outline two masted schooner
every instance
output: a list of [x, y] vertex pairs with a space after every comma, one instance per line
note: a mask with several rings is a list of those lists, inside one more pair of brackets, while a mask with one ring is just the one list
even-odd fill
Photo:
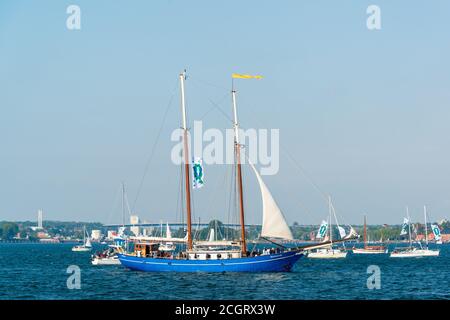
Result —
[[[165, 254], [159, 250], [160, 242], [143, 239], [135, 243], [133, 253], [122, 253], [118, 255], [120, 262], [129, 269], [152, 272], [286, 272], [291, 270], [295, 264], [304, 254], [300, 248], [289, 248], [282, 246], [278, 249], [261, 253], [249, 252], [247, 248], [245, 229], [245, 221], [241, 151], [242, 146], [239, 139], [239, 127], [236, 102], [236, 91], [232, 88], [233, 125], [234, 129], [234, 161], [236, 176], [235, 180], [239, 206], [240, 228], [240, 239], [236, 241], [222, 241], [220, 246], [202, 246], [200, 243], [196, 244], [193, 238], [191, 215], [191, 193], [189, 151], [187, 117], [185, 98], [185, 84], [186, 76], [184, 72], [179, 75], [181, 98], [181, 108], [183, 139], [183, 152], [184, 162], [183, 166], [185, 197], [184, 202], [186, 213], [186, 237], [178, 239], [171, 237], [170, 241], [184, 243], [186, 249], [175, 254]], [[279, 240], [293, 240], [293, 236], [284, 216], [263, 180], [254, 165], [250, 164], [259, 184], [262, 200], [262, 224], [261, 237], [275, 242]]]

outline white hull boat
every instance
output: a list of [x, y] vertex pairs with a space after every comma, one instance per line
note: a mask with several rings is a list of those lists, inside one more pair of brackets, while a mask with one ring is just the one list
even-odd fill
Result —
[[94, 257], [92, 261], [91, 260], [92, 265], [119, 265], [121, 264], [120, 261], [117, 256], [114, 256], [110, 257], [103, 257], [105, 258], [99, 257]]
[[388, 251], [386, 247], [382, 245], [378, 246], [370, 246], [368, 242], [367, 233], [367, 229], [366, 216], [364, 216], [364, 247], [362, 248], [358, 248], [354, 247], [352, 250], [354, 254], [386, 254]]
[[72, 248], [72, 251], [75, 252], [87, 252], [91, 251], [91, 248], [87, 247], [83, 245], [79, 246], [76, 246]]
[[310, 258], [330, 259], [342, 258], [346, 258], [348, 252], [336, 249], [316, 249], [318, 250], [308, 253], [307, 257]]
[[355, 254], [384, 254], [388, 253], [388, 250], [386, 249], [380, 248], [382, 249], [375, 249], [368, 247], [370, 248], [353, 248], [352, 251]]
[[399, 250], [394, 250], [390, 255], [390, 257], [395, 258], [403, 258], [418, 257], [435, 256], [439, 256], [440, 251], [438, 250], [424, 249], [411, 248], [413, 249]]
[[428, 248], [428, 242], [427, 219], [427, 213], [425, 205], [424, 207], [424, 218], [425, 222], [424, 227], [425, 231], [424, 236], [427, 247], [423, 248], [419, 241], [420, 247], [421, 248], [413, 247], [412, 246], [411, 231], [409, 215], [408, 208], [407, 209], [407, 218], [404, 219], [404, 227], [402, 227], [402, 232], [404, 228], [406, 231], [406, 225], [408, 225], [409, 231], [409, 238], [410, 246], [407, 248], [399, 248], [394, 250], [390, 255], [390, 257], [395, 258], [400, 258], [423, 257], [434, 257], [439, 256], [440, 250], [433, 250]]
[[319, 228], [318, 232], [316, 236], [317, 239], [324, 239], [326, 243], [329, 239], [330, 244], [325, 244], [317, 249], [308, 251], [307, 258], [320, 259], [331, 259], [346, 258], [347, 252], [344, 244], [344, 248], [340, 248], [334, 249], [333, 246], [332, 218], [332, 214], [334, 216], [341, 240], [352, 236], [357, 234], [356, 233], [351, 226], [349, 235], [346, 236], [345, 231], [342, 227], [339, 226], [334, 208], [331, 201], [331, 196], [328, 201], [329, 209], [329, 213], [328, 222], [323, 220]]
[[124, 249], [118, 244], [114, 245], [110, 245], [108, 249], [101, 253], [98, 253], [92, 256], [92, 260], [91, 261], [92, 265], [117, 265], [121, 264], [117, 254], [120, 253], [124, 253]]

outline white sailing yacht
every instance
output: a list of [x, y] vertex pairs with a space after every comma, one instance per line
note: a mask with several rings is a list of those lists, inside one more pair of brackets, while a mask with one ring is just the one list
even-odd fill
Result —
[[[89, 236], [87, 234], [86, 227], [84, 225], [83, 230], [83, 245], [78, 245], [73, 247], [72, 250], [74, 252], [87, 252], [91, 250], [92, 248], [92, 244], [91, 244]], [[87, 235], [87, 238], [86, 236]]]
[[390, 255], [390, 257], [397, 258], [419, 257], [430, 256], [439, 256], [439, 250], [432, 250], [428, 248], [428, 238], [427, 219], [427, 215], [426, 206], [424, 206], [424, 210], [425, 226], [424, 225], [425, 233], [425, 238], [426, 246], [424, 249], [419, 241], [420, 248], [414, 247], [412, 245], [411, 232], [409, 212], [407, 207], [407, 218], [409, 233], [409, 247], [405, 248], [396, 248]]
[[[341, 248], [335, 249], [333, 247], [332, 224], [332, 213], [333, 213], [340, 232], [341, 228], [339, 227], [331, 200], [330, 196], [328, 201], [329, 207], [329, 212], [328, 223], [326, 226], [328, 229], [328, 233], [327, 237], [324, 242], [330, 241], [327, 246], [310, 251], [307, 256], [309, 258], [332, 259], [339, 258], [346, 258], [348, 252], [343, 249], [339, 249]], [[324, 225], [323, 222], [321, 227]], [[344, 235], [343, 239], [345, 237], [345, 233]]]

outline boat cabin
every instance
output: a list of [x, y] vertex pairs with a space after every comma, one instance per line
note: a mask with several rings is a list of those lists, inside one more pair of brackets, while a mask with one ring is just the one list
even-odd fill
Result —
[[155, 253], [159, 252], [158, 251], [159, 243], [135, 243], [134, 248], [134, 252], [137, 257], [153, 257]]

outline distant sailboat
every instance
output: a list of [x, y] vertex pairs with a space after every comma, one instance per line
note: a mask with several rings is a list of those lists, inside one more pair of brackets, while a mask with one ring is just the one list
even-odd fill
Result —
[[387, 253], [387, 249], [386, 246], [372, 246], [368, 245], [367, 228], [366, 220], [366, 216], [364, 216], [364, 248], [357, 248], [355, 247], [352, 249], [353, 253], [358, 254], [382, 254]]
[[[329, 204], [329, 214], [327, 227], [328, 229], [328, 233], [325, 237], [324, 242], [330, 241], [328, 246], [320, 248], [310, 251], [307, 256], [308, 258], [331, 259], [342, 258], [346, 258], [347, 254], [347, 251], [340, 249], [334, 249], [333, 246], [332, 223], [332, 213], [334, 213], [333, 206], [331, 201], [331, 197], [329, 197], [328, 206]], [[344, 229], [338, 226], [338, 227], [340, 232]], [[342, 238], [345, 238], [345, 233], [344, 235]], [[335, 217], [336, 219], [336, 214]], [[337, 219], [336, 222], [337, 224]]]
[[83, 228], [83, 245], [79, 245], [72, 248], [72, 251], [75, 252], [87, 252], [91, 250], [92, 249], [92, 245], [90, 241], [89, 236], [86, 237], [87, 233], [85, 225]]
[[420, 242], [420, 248], [414, 247], [412, 246], [411, 231], [409, 212], [407, 207], [407, 217], [402, 228], [402, 234], [406, 222], [407, 222], [409, 231], [409, 247], [405, 248], [396, 248], [390, 255], [390, 257], [395, 258], [421, 257], [428, 256], [439, 256], [439, 250], [432, 250], [428, 248], [428, 238], [427, 221], [427, 217], [426, 206], [424, 206], [424, 210], [425, 226], [424, 226], [426, 246], [424, 250]]

